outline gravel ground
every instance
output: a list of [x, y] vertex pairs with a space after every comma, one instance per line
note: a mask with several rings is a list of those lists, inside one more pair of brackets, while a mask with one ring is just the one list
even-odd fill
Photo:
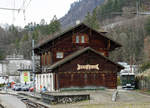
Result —
[[[108, 90], [90, 91], [85, 91], [77, 92], [78, 93], [90, 94], [91, 98], [91, 100], [79, 102], [78, 103], [66, 104], [50, 105], [50, 107], [55, 108], [150, 108], [150, 95], [145, 94], [141, 94], [140, 92], [133, 90], [122, 90], [120, 87], [119, 89], [119, 94], [116, 102], [113, 102], [111, 101], [112, 95], [113, 94], [115, 90]], [[25, 106], [20, 100], [13, 96], [7, 95], [0, 95], [0, 102], [1, 100], [3, 104], [6, 105], [6, 108], [26, 108]], [[75, 92], [66, 92], [69, 93], [74, 93], [72, 94], [77, 93]]]
[[14, 96], [8, 95], [5, 94], [4, 96], [4, 94], [0, 94], [0, 101], [3, 106], [5, 106], [5, 108], [26, 108], [26, 106], [21, 100], [20, 102], [20, 98], [19, 100], [18, 98]]
[[150, 103], [150, 95], [144, 94], [141, 93], [135, 90], [123, 90], [119, 89], [119, 96], [118, 94], [117, 102], [129, 103], [133, 104], [132, 103], [134, 104], [135, 103]]
[[74, 104], [70, 104], [64, 105], [66, 104], [57, 105], [53, 105], [54, 108], [150, 108], [150, 95], [142, 94], [134, 90], [121, 90], [120, 88], [119, 92], [119, 96], [118, 94], [117, 100], [116, 102], [112, 102], [111, 99], [112, 93], [115, 92], [111, 90], [101, 91], [90, 92], [91, 98], [93, 98], [89, 101], [87, 101], [79, 102]]

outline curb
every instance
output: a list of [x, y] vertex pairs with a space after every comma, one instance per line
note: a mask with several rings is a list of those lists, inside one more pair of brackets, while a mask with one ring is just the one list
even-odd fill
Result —
[[116, 102], [116, 99], [118, 95], [118, 90], [117, 90], [113, 93], [112, 97], [112, 101], [115, 102]]

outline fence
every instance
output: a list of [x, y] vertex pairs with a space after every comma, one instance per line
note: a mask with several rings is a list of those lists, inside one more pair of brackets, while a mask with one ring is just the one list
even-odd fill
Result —
[[139, 89], [146, 90], [150, 90], [150, 77], [141, 76], [140, 78], [138, 77], [136, 81], [137, 85], [138, 90]]

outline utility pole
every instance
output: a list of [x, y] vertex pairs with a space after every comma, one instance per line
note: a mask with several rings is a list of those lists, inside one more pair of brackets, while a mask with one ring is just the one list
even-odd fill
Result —
[[33, 86], [34, 90], [34, 96], [35, 94], [35, 59], [34, 55], [35, 57], [34, 52], [34, 40], [32, 40], [32, 66], [33, 78], [33, 84], [34, 88]]
[[138, 17], [139, 15], [139, 1], [137, 1], [136, 4], [136, 11]]

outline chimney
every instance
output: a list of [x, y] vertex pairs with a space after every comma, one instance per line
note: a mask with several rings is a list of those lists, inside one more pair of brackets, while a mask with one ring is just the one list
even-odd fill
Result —
[[80, 24], [80, 20], [76, 20], [76, 25]]

